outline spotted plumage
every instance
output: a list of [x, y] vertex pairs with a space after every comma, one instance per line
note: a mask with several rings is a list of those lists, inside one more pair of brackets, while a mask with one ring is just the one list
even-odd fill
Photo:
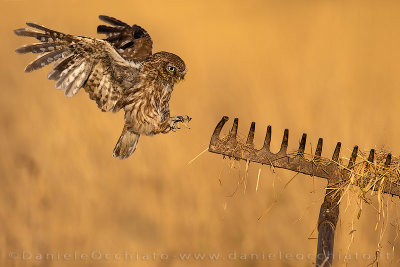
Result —
[[37, 38], [41, 43], [29, 44], [17, 49], [17, 53], [36, 53], [40, 56], [28, 65], [24, 71], [30, 72], [55, 62], [51, 72], [47, 75], [48, 79], [56, 81], [56, 89], [65, 90], [66, 97], [73, 97], [82, 87], [89, 95], [90, 99], [95, 101], [100, 109], [105, 112], [109, 111], [116, 112], [123, 108], [125, 112], [125, 124], [121, 135], [114, 149], [113, 156], [123, 159], [127, 158], [135, 151], [140, 135], [151, 135], [168, 132], [179, 128], [179, 123], [184, 123], [190, 121], [189, 116], [182, 116], [170, 117], [169, 102], [174, 85], [184, 78], [187, 70], [185, 64], [181, 58], [174, 54], [166, 52], [159, 52], [152, 55], [152, 41], [148, 33], [142, 27], [135, 25], [131, 26], [114, 18], [100, 15], [100, 19], [112, 25], [108, 26], [102, 25], [98, 26], [98, 33], [106, 33], [106, 39], [103, 40], [66, 34], [55, 31], [34, 23], [26, 23], [31, 28], [23, 28], [15, 30], [16, 35]]

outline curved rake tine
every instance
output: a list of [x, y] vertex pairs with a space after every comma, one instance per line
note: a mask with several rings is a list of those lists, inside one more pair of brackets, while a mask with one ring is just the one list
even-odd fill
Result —
[[358, 146], [355, 146], [353, 149], [353, 151], [348, 164], [348, 169], [350, 169], [354, 166], [358, 153]]
[[246, 143], [247, 145], [254, 146], [253, 142], [254, 140], [255, 124], [255, 122], [252, 122], [251, 125], [250, 129]]
[[371, 162], [372, 164], [374, 160], [375, 150], [374, 149], [371, 149], [369, 154], [368, 161], [369, 165]]
[[280, 150], [278, 153], [281, 154], [285, 154], [286, 156], [287, 152], [288, 142], [289, 130], [287, 129], [285, 129]]
[[266, 134], [264, 142], [263, 148], [268, 149], [266, 150], [270, 151], [271, 135], [271, 127], [272, 126], [268, 125]]
[[322, 154], [323, 139], [321, 138], [319, 138], [318, 141], [316, 150], [315, 155], [315, 157], [320, 158]]
[[230, 137], [236, 138], [237, 134], [238, 124], [238, 118], [235, 118], [234, 121], [233, 125], [229, 134]]
[[392, 157], [390, 152], [387, 156], [384, 166], [385, 164], [385, 167], [389, 167], [389, 166], [391, 162], [391, 159]]
[[223, 116], [221, 120], [217, 125], [215, 129], [211, 138], [210, 144], [209, 148], [211, 149], [211, 146], [216, 144], [219, 139], [221, 131], [224, 125], [229, 119], [229, 117], [225, 116]]
[[332, 157], [332, 161], [336, 163], [338, 163], [340, 153], [341, 147], [341, 142], [338, 142], [334, 151], [334, 153]]
[[299, 146], [298, 153], [296, 154], [303, 156], [304, 156], [305, 147], [306, 143], [307, 134], [303, 133]]

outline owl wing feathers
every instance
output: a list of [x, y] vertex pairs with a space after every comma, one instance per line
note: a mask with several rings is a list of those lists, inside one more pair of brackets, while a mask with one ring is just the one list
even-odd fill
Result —
[[107, 35], [105, 41], [109, 42], [124, 59], [134, 61], [141, 61], [143, 60], [152, 54], [152, 47], [153, 43], [151, 38], [147, 31], [137, 25], [131, 26], [117, 19], [108, 16], [100, 15], [99, 19], [113, 26], [100, 25], [96, 28], [98, 33]]
[[25, 71], [30, 72], [55, 62], [52, 70], [48, 75], [48, 79], [52, 80], [56, 80], [56, 88], [65, 90], [65, 95], [69, 97], [73, 96], [83, 87], [88, 92], [91, 99], [95, 100], [99, 108], [103, 111], [116, 111], [120, 109], [124, 90], [134, 83], [139, 73], [139, 66], [131, 63], [123, 59], [108, 42], [101, 40], [84, 37], [80, 37], [55, 31], [34, 23], [27, 23], [31, 28], [16, 29], [15, 33], [20, 36], [34, 37], [40, 41], [40, 43], [29, 44], [17, 49], [16, 52], [21, 53], [39, 53], [38, 58], [32, 62], [26, 67]]

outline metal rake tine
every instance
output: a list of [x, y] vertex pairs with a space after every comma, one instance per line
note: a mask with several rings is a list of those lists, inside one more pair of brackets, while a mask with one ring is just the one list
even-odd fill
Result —
[[350, 158], [348, 165], [348, 169], [352, 168], [354, 165], [357, 157], [358, 151], [358, 146], [354, 146], [353, 151]]
[[268, 151], [270, 150], [271, 136], [271, 127], [272, 126], [268, 125], [266, 134], [264, 142], [263, 148], [267, 149]]
[[281, 154], [285, 154], [286, 156], [287, 152], [288, 142], [289, 130], [287, 129], [285, 129], [280, 150], [278, 153]]
[[385, 167], [388, 167], [390, 165], [391, 161], [391, 157], [392, 157], [390, 152], [387, 156], [384, 166], [385, 164]]
[[334, 162], [338, 162], [341, 148], [341, 142], [338, 142], [335, 148], [334, 155], [333, 153], [332, 160]]
[[255, 128], [255, 122], [252, 122], [251, 125], [248, 136], [246, 143], [248, 145], [254, 146], [253, 145]]
[[369, 155], [368, 159], [368, 163], [373, 163], [374, 159], [375, 151], [374, 149], [371, 149]]
[[299, 146], [298, 153], [296, 154], [303, 156], [304, 156], [305, 146], [306, 144], [307, 134], [303, 133]]
[[229, 117], [227, 116], [223, 116], [221, 120], [217, 125], [211, 138], [211, 142], [214, 142], [219, 139], [220, 134], [222, 129], [224, 125], [229, 119]]
[[316, 150], [314, 158], [314, 160], [320, 158], [322, 154], [323, 139], [321, 138], [319, 138], [318, 141]]
[[231, 130], [229, 134], [230, 137], [232, 137], [236, 138], [237, 134], [238, 124], [238, 118], [235, 118]]

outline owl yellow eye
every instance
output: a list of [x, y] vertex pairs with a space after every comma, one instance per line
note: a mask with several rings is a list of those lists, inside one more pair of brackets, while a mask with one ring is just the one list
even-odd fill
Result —
[[168, 66], [168, 70], [171, 72], [174, 72], [175, 71], [175, 67], [171, 66]]

